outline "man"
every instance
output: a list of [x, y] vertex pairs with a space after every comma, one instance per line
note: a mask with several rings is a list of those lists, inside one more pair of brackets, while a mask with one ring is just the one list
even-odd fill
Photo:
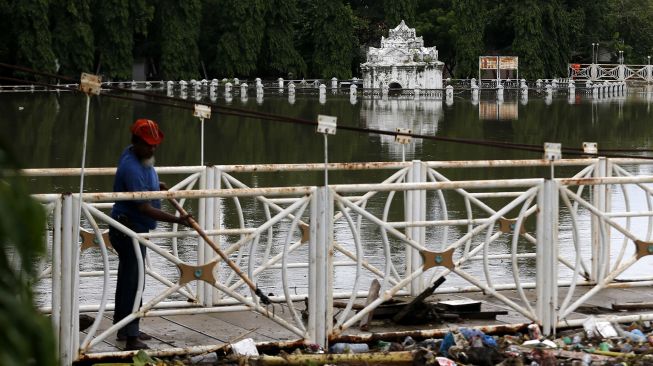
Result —
[[[132, 135], [131, 140], [132, 144], [125, 149], [120, 158], [114, 182], [114, 192], [131, 192], [156, 191], [168, 189], [163, 182], [159, 182], [158, 176], [154, 168], [154, 153], [157, 147], [162, 141], [164, 136], [156, 122], [148, 119], [137, 119], [130, 128]], [[138, 285], [138, 262], [131, 238], [111, 226], [109, 233], [110, 241], [118, 254], [119, 262], [115, 300], [114, 325], [132, 312]], [[118, 201], [114, 205], [110, 216], [137, 233], [144, 233], [156, 228], [157, 221], [162, 221], [183, 224], [189, 226], [188, 215], [178, 217], [161, 210], [160, 200], [135, 200], [131, 201]], [[119, 330], [117, 340], [126, 342], [126, 349], [131, 350], [146, 349], [150, 347], [141, 341], [151, 339], [149, 335], [139, 331], [139, 319], [135, 319]], [[140, 255], [145, 258], [146, 248], [140, 244]]]

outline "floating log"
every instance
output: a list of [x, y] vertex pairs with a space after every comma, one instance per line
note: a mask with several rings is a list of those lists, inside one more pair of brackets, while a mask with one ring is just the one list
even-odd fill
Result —
[[382, 352], [351, 354], [289, 354], [281, 356], [271, 356], [265, 355], [248, 359], [251, 365], [271, 366], [290, 365], [314, 365], [337, 364], [362, 365], [373, 364], [381, 365], [386, 364], [390, 365], [405, 364], [410, 365], [413, 361], [413, 353], [410, 351], [402, 351], [400, 352]]

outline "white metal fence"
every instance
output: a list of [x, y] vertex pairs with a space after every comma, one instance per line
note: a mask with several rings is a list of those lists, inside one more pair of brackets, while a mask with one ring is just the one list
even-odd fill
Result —
[[[540, 322], [547, 334], [560, 322], [575, 322], [568, 315], [603, 289], [615, 286], [650, 286], [653, 282], [648, 255], [653, 254], [653, 169], [650, 160], [597, 158], [555, 161], [555, 166], [544, 160], [329, 164], [329, 170], [355, 175], [364, 183], [322, 186], [250, 187], [245, 181], [258, 181], [264, 173], [318, 175], [324, 164], [228, 166], [158, 168], [160, 175], [174, 174], [178, 181], [170, 192], [88, 193], [83, 195], [81, 229], [75, 211], [80, 196], [73, 194], [36, 194], [50, 214], [48, 242], [52, 255], [42, 272], [43, 281], [51, 281], [51, 296], [42, 310], [50, 313], [58, 333], [63, 364], [67, 364], [86, 353], [132, 319], [140, 317], [249, 310], [263, 314], [301, 338], [322, 344], [353, 326], [362, 317], [397, 294], [416, 294], [444, 275], [455, 284], [438, 292], [484, 291], [532, 321]], [[212, 239], [261, 287], [274, 288], [273, 301], [286, 304], [292, 316], [284, 318], [259, 302], [257, 298], [196, 233], [173, 226], [138, 235], [111, 218], [107, 211], [116, 200], [172, 198], [196, 205], [195, 217]], [[110, 300], [116, 265], [105, 227], [113, 226], [131, 237], [136, 251], [139, 243], [148, 248], [146, 260], [139, 264], [141, 282], [147, 276], [157, 284], [138, 294], [132, 314], [116, 325], [100, 330], [101, 314], [114, 308]], [[538, 168], [557, 177], [472, 180], [451, 180], [452, 172], [469, 169], [514, 171]], [[355, 314], [351, 310], [357, 297], [364, 296], [372, 278], [381, 282], [380, 297]], [[96, 320], [83, 339], [79, 339], [78, 313], [96, 312]], [[29, 176], [79, 175], [79, 169], [34, 169], [24, 171]], [[333, 320], [333, 298], [347, 298], [347, 307]], [[294, 302], [308, 297], [308, 321], [303, 319]], [[89, 175], [113, 175], [115, 168], [86, 169]], [[499, 291], [513, 288], [519, 297], [510, 299]], [[581, 285], [592, 287], [579, 298], [575, 290]], [[528, 288], [536, 291], [535, 306], [526, 295]], [[89, 264], [88, 250], [94, 251], [95, 264]], [[634, 269], [639, 275], [621, 276]]]
[[569, 64], [569, 78], [577, 80], [588, 80], [595, 81], [602, 80], [613, 81], [640, 80], [648, 82], [653, 82], [653, 65], [636, 65], [614, 64]]

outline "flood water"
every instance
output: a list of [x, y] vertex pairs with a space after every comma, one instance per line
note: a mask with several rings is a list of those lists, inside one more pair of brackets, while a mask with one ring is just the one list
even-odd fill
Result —
[[[339, 125], [363, 127], [393, 131], [397, 128], [410, 128], [413, 132], [428, 135], [538, 145], [548, 142], [561, 142], [563, 147], [580, 148], [584, 141], [598, 142], [599, 149], [653, 149], [653, 92], [631, 91], [626, 95], [596, 99], [579, 93], [573, 98], [562, 95], [548, 99], [533, 90], [527, 101], [508, 91], [501, 102], [496, 101], [494, 94], [481, 94], [480, 100], [472, 101], [468, 93], [458, 93], [451, 104], [442, 100], [358, 97], [354, 102], [348, 95], [327, 95], [326, 102], [321, 103], [316, 95], [298, 94], [291, 102], [287, 95], [266, 94], [262, 101], [250, 96], [246, 101], [237, 96], [228, 101], [220, 94], [216, 102], [222, 105], [311, 120], [322, 114], [337, 116]], [[79, 167], [81, 160], [85, 97], [69, 93], [1, 93], [0, 98], [0, 127], [25, 168], [50, 168]], [[199, 165], [200, 159], [200, 124], [190, 111], [140, 102], [125, 101], [102, 96], [92, 98], [86, 167], [112, 167], [129, 140], [129, 127], [136, 118], [150, 118], [159, 122], [166, 139], [156, 152], [157, 166]], [[205, 123], [205, 163], [219, 165], [277, 163], [318, 163], [324, 161], [323, 137], [315, 133], [314, 127], [223, 115], [215, 111], [212, 118]], [[406, 160], [423, 160], [540, 159], [540, 153], [485, 146], [416, 139], [403, 150], [392, 137], [341, 130], [329, 138], [329, 162], [400, 161], [404, 152]], [[451, 180], [492, 179], [546, 177], [549, 170], [540, 168], [514, 169], [453, 169], [444, 174]], [[323, 181], [321, 173], [260, 173], [236, 176], [246, 184], [252, 186], [318, 185]], [[39, 177], [30, 180], [30, 189], [35, 193], [78, 191], [78, 178]], [[387, 170], [363, 173], [335, 172], [329, 174], [329, 183], [380, 182], [391, 174]], [[427, 247], [441, 249], [464, 234], [466, 227], [459, 227], [444, 234], [440, 228], [427, 230]], [[375, 259], [379, 237], [378, 228], [363, 224], [362, 232], [367, 260], [382, 267], [384, 259]], [[355, 267], [337, 267], [335, 281], [336, 290], [349, 290]], [[88, 177], [85, 191], [102, 192], [111, 190], [113, 177]], [[261, 221], [261, 206], [251, 202], [243, 205], [248, 227]], [[346, 222], [340, 221], [336, 226], [336, 239], [351, 250], [355, 249], [351, 233], [346, 230]], [[279, 274], [264, 274], [258, 278], [261, 287], [280, 294]], [[101, 258], [96, 250], [82, 253], [82, 269], [100, 269]], [[497, 261], [490, 266], [499, 280], [513, 280], [507, 261]], [[290, 277], [301, 294], [306, 291], [306, 270], [295, 270]], [[519, 275], [532, 282], [535, 259], [525, 259]], [[572, 238], [568, 215], [561, 215], [561, 242]], [[160, 272], [175, 277], [176, 269], [153, 255], [153, 266], [161, 265]], [[181, 259], [193, 261], [196, 256], [193, 241], [189, 239], [187, 249], [180, 248]], [[464, 202], [452, 200], [449, 213], [465, 217]], [[510, 237], [496, 241], [496, 253], [509, 253], [510, 241]], [[97, 287], [102, 280], [83, 278], [80, 293]], [[632, 219], [633, 230], [646, 237], [646, 221]], [[222, 224], [229, 227], [238, 227], [238, 215], [226, 213]], [[480, 263], [465, 265], [465, 270], [482, 278], [483, 270]], [[44, 297], [50, 287], [47, 279], [39, 287], [42, 305], [48, 302]], [[581, 216], [581, 234], [589, 235], [589, 217]], [[390, 217], [397, 222], [403, 215], [400, 205], [394, 205]], [[653, 168], [649, 165], [625, 168], [651, 175]], [[623, 207], [623, 194], [615, 189], [616, 196], [613, 208]], [[392, 252], [401, 262], [402, 248], [393, 244]], [[581, 168], [561, 169], [558, 174], [569, 175]], [[532, 252], [534, 246], [520, 243], [522, 250]], [[298, 258], [306, 258], [305, 245], [297, 253]], [[464, 281], [453, 279], [448, 285], [467, 285]], [[154, 285], [146, 290], [146, 297], [159, 287]], [[384, 196], [376, 201], [376, 206], [383, 206]], [[439, 217], [435, 209], [427, 219]], [[81, 297], [95, 301], [98, 295], [86, 296]], [[573, 262], [573, 252], [563, 253]], [[114, 269], [117, 261], [113, 256], [111, 262]], [[164, 247], [169, 248], [169, 243], [160, 241]], [[614, 239], [616, 246], [621, 244], [620, 239]], [[337, 254], [336, 261], [345, 258]]]

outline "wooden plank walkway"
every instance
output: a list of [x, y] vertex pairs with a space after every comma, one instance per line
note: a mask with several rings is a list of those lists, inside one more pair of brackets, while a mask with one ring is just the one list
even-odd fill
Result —
[[[213, 345], [218, 345], [244, 338], [251, 338], [256, 342], [273, 342], [299, 339], [296, 335], [269, 319], [257, 313], [244, 311], [240, 312], [152, 317], [141, 319], [141, 330], [151, 335], [154, 339], [146, 342], [154, 351], [168, 348]], [[523, 315], [507, 306], [494, 297], [478, 293], [465, 293], [463, 294], [437, 294], [429, 297], [428, 301], [468, 299], [482, 301], [482, 311], [493, 311], [506, 310], [508, 314], [496, 316], [496, 320], [464, 320], [459, 322], [426, 324], [415, 326], [398, 325], [386, 320], [373, 320], [367, 332], [360, 331], [357, 327], [347, 330], [344, 334], [362, 334], [407, 331], [422, 329], [437, 329], [467, 326], [503, 325], [530, 322]], [[589, 315], [632, 315], [648, 311], [633, 312], [635, 311], [621, 312], [611, 311], [611, 305], [615, 303], [636, 302], [653, 302], [653, 290], [649, 287], [606, 289], [591, 298], [579, 309], [570, 315], [568, 319], [584, 318]], [[115, 336], [111, 336], [92, 349], [91, 353], [124, 351], [124, 342], [116, 341]], [[520, 304], [521, 300], [516, 290], [507, 290], [500, 293]], [[99, 330], [107, 329], [111, 324], [111, 312], [104, 317]], [[275, 305], [277, 314], [290, 321], [291, 314], [287, 311], [280, 310], [280, 305]], [[531, 306], [535, 306], [535, 290], [525, 290]], [[575, 289], [574, 300], [581, 296], [590, 288], [583, 287]], [[565, 298], [567, 287], [559, 290], [560, 301]], [[303, 310], [304, 303], [296, 303], [296, 310]], [[81, 332], [80, 340], [87, 335]], [[362, 304], [365, 299], [358, 299]], [[596, 310], [603, 314], [595, 314]]]

